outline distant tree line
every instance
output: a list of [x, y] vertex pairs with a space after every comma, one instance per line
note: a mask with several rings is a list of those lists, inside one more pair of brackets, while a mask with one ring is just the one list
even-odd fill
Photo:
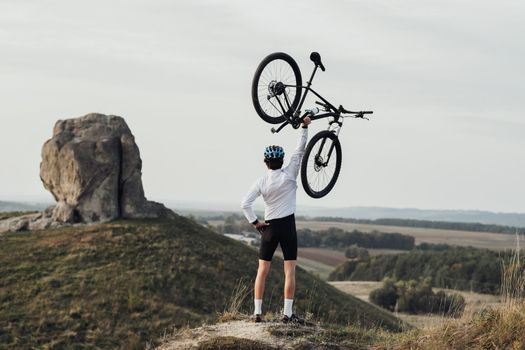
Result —
[[[353, 245], [364, 248], [374, 248], [389, 249], [410, 250], [415, 247], [415, 237], [397, 233], [384, 233], [375, 231], [366, 233], [355, 230], [351, 232], [336, 228], [329, 228], [325, 230], [316, 231], [308, 229], [301, 229], [297, 230], [298, 242], [298, 247], [315, 247], [338, 248], [344, 249]], [[220, 233], [232, 233], [237, 234], [248, 231], [254, 231], [253, 226], [244, 219], [236, 215], [232, 215], [225, 218], [223, 224], [215, 226], [214, 229]], [[196, 218], [197, 221], [203, 218]]]
[[240, 217], [235, 215], [232, 215], [225, 218], [223, 224], [214, 227], [215, 230], [222, 234], [226, 233], [239, 234], [243, 232], [258, 232], [254, 228], [244, 217]]
[[387, 277], [397, 280], [416, 280], [429, 278], [433, 287], [449, 288], [460, 290], [469, 290], [477, 292], [497, 294], [500, 290], [502, 271], [502, 262], [511, 259], [512, 252], [499, 252], [469, 247], [451, 247], [442, 251], [417, 249], [406, 253], [398, 254], [375, 256], [365, 260], [348, 260], [337, 267], [329, 276], [330, 280], [380, 281]]
[[465, 299], [459, 294], [447, 294], [443, 291], [433, 292], [430, 279], [403, 281], [396, 281], [390, 278], [385, 278], [381, 287], [372, 291], [369, 295], [369, 300], [373, 303], [388, 310], [408, 313], [413, 314], [427, 314], [431, 313], [457, 317], [463, 313], [465, 306]]
[[458, 222], [438, 221], [407, 219], [385, 218], [376, 219], [372, 220], [368, 219], [359, 219], [335, 217], [317, 217], [306, 220], [329, 222], [342, 222], [379, 225], [426, 228], [464, 231], [487, 232], [514, 234], [516, 233], [525, 234], [525, 228], [502, 225]]
[[[381, 218], [372, 220], [368, 219], [343, 218], [339, 217], [317, 217], [311, 218], [297, 215], [296, 220], [307, 221], [342, 222], [393, 226], [427, 228], [464, 231], [487, 232], [513, 234], [517, 233], [521, 234], [525, 234], [525, 227], [519, 227], [503, 225], [475, 223], [457, 222], [439, 221], [411, 219]], [[224, 215], [224, 214], [201, 216], [197, 219], [208, 220], [225, 220], [230, 217], [239, 220], [244, 220], [243, 216], [239, 214]]]
[[355, 230], [350, 232], [337, 228], [328, 228], [327, 230], [315, 231], [308, 229], [299, 229], [297, 232], [299, 247], [318, 247], [345, 248], [354, 245], [364, 248], [378, 248], [389, 249], [410, 250], [415, 247], [415, 237], [397, 233], [384, 233], [375, 231], [366, 233]]
[[235, 213], [234, 213], [226, 215], [227, 214], [217, 214], [199, 215], [198, 217], [205, 220], [219, 221], [228, 219], [237, 220], [245, 220], [245, 217], [241, 214]]
[[455, 246], [443, 243], [432, 243], [422, 242], [416, 246], [416, 250], [417, 249], [425, 251], [444, 251], [450, 249], [454, 249]]

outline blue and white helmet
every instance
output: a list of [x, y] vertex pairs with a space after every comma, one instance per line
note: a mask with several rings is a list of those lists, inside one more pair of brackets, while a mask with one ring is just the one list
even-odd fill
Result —
[[275, 145], [271, 145], [271, 146], [266, 147], [264, 154], [265, 159], [268, 160], [274, 160], [281, 159], [283, 158], [285, 154], [283, 148], [280, 146]]

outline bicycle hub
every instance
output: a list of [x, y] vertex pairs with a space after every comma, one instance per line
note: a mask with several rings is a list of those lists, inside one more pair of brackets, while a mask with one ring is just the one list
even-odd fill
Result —
[[272, 96], [278, 96], [284, 93], [285, 91], [285, 86], [282, 82], [278, 82], [274, 80], [269, 83], [268, 88], [269, 91]]
[[318, 154], [315, 156], [314, 169], [317, 173], [318, 172], [325, 166], [322, 156], [319, 154]]

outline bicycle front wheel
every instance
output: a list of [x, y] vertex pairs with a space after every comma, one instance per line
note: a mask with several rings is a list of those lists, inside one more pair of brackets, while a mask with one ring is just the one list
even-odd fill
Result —
[[285, 115], [291, 116], [300, 102], [302, 79], [299, 67], [293, 58], [286, 53], [278, 52], [269, 55], [260, 63], [253, 77], [251, 93], [254, 107], [258, 115], [268, 123], [277, 124], [285, 121]]
[[340, 143], [337, 136], [332, 132], [326, 130], [318, 133], [310, 140], [306, 148], [301, 167], [301, 178], [304, 189], [308, 195], [314, 198], [320, 198], [325, 196], [331, 191], [335, 184], [339, 175], [342, 161], [342, 152]]

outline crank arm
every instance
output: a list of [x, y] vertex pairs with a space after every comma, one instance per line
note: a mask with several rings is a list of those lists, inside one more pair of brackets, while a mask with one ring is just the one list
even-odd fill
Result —
[[289, 124], [289, 122], [287, 121], [282, 124], [276, 129], [273, 127], [271, 128], [271, 132], [273, 133], [277, 133], [281, 131], [285, 126]]

